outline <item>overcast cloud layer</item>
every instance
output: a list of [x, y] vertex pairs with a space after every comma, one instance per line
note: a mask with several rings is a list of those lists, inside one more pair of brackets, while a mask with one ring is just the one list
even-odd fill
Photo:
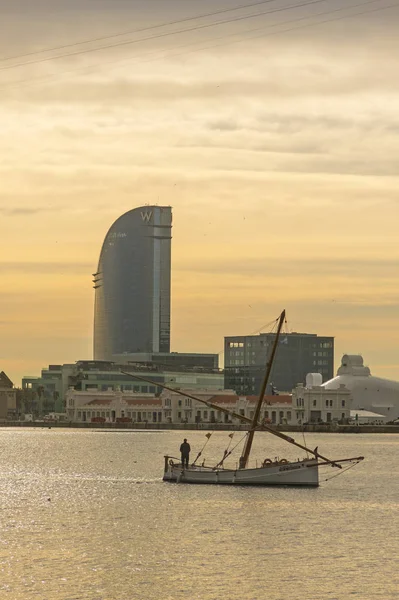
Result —
[[[17, 57], [0, 63], [2, 134], [0, 141], [0, 212], [1, 220], [0, 365], [17, 383], [23, 374], [36, 374], [44, 365], [91, 357], [93, 301], [91, 282], [105, 232], [122, 212], [149, 202], [174, 206], [172, 346], [175, 351], [220, 351], [224, 335], [252, 333], [286, 307], [291, 329], [336, 336], [337, 363], [343, 352], [362, 353], [374, 374], [399, 379], [398, 263], [399, 47], [398, 37], [399, 7], [276, 35], [277, 31], [393, 4], [386, 1], [338, 12], [352, 2], [328, 1], [293, 10], [59, 59], [31, 62], [69, 51], [65, 49], [33, 56], [31, 52], [236, 6], [235, 2], [182, 2], [140, 1], [35, 2], [1, 2], [0, 55]], [[278, 1], [270, 4], [113, 39], [106, 43], [128, 41], [243, 15], [290, 6], [296, 2]], [[74, 51], [97, 47], [100, 42], [70, 48]], [[303, 17], [333, 10], [337, 13], [309, 19]]]

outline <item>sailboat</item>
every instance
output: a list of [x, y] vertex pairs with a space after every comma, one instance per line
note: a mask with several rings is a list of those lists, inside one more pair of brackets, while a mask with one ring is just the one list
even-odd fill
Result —
[[[274, 360], [282, 327], [285, 320], [285, 310], [283, 310], [278, 320], [277, 331], [269, 359], [266, 366], [266, 371], [252, 420], [216, 404], [162, 384], [155, 383], [160, 387], [200, 402], [215, 410], [225, 413], [236, 419], [248, 423], [248, 430], [243, 450], [238, 463], [233, 469], [222, 466], [231, 452], [226, 452], [222, 460], [214, 467], [196, 464], [201, 452], [190, 466], [185, 466], [177, 459], [168, 455], [164, 455], [164, 469], [163, 480], [167, 482], [201, 484], [248, 485], [273, 486], [302, 486], [315, 487], [319, 486], [319, 467], [326, 465], [342, 469], [342, 463], [350, 463], [354, 465], [364, 459], [362, 456], [332, 460], [328, 459], [318, 451], [318, 447], [313, 450], [304, 445], [297, 442], [292, 438], [260, 421], [261, 409]], [[250, 467], [249, 462], [255, 431], [266, 431], [306, 452], [306, 458], [293, 461], [266, 458], [260, 466]], [[138, 379], [149, 382], [150, 381], [140, 376], [122, 371], [124, 373]]]

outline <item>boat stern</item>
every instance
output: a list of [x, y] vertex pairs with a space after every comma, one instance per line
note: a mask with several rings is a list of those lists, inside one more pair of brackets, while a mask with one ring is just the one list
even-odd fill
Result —
[[175, 482], [177, 479], [176, 471], [174, 467], [175, 467], [172, 458], [165, 454], [164, 459], [164, 470], [163, 481]]

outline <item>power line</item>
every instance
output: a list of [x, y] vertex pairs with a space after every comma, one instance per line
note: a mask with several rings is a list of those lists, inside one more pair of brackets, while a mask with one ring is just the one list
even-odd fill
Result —
[[[246, 38], [237, 40], [230, 42], [203, 47], [199, 49], [189, 50], [183, 53], [167, 55], [167, 58], [171, 58], [194, 52], [206, 50], [241, 43], [251, 40], [274, 36], [306, 28], [310, 28], [329, 23], [364, 15], [367, 14], [395, 8], [399, 6], [399, 2], [388, 6], [376, 8], [351, 14], [318, 21], [281, 30], [264, 35], [250, 36]], [[366, 2], [338, 9], [304, 17], [290, 21], [283, 22], [277, 25], [282, 25], [303, 20], [304, 19], [335, 13], [339, 11], [366, 5], [380, 0], [367, 0]], [[248, 30], [247, 33], [250, 31], [256, 31], [263, 28], [258, 28], [254, 30]]]
[[[298, 22], [316, 17], [323, 16], [364, 6], [381, 1], [379, 0], [366, 0], [366, 1], [331, 10], [303, 16], [298, 18], [251, 29], [240, 32], [236, 32], [213, 38], [212, 42], [239, 35], [256, 32]], [[327, 22], [331, 22], [338, 19], [330, 19], [324, 21], [309, 23], [299, 27], [279, 31], [262, 36], [253, 36], [246, 38], [229, 42], [225, 44], [216, 44], [211, 46], [207, 46], [187, 51], [187, 54], [209, 49], [226, 46], [247, 41], [247, 39], [256, 39], [262, 37], [267, 37], [276, 35], [305, 27], [310, 27], [319, 25]], [[355, 13], [352, 15], [343, 15], [340, 19], [351, 18], [349, 17], [360, 15], [377, 10], [382, 10], [396, 5]], [[124, 59], [113, 61], [109, 61], [105, 64], [113, 64], [131, 62], [132, 58]], [[202, 42], [193, 42], [193, 43], [176, 46], [175, 49], [186, 48]], [[85, 70], [103, 66], [105, 63], [97, 63], [97, 64], [81, 68]], [[186, 52], [175, 54], [166, 54], [166, 58], [185, 55]], [[144, 54], [144, 55], [134, 57], [139, 58], [159, 53], [159, 51], [154, 52]], [[152, 60], [157, 60], [162, 57], [158, 57]]]
[[[58, 73], [31, 78], [10, 83], [0, 87], [0, 89], [19, 87], [19, 84], [34, 82], [47, 81], [66, 74], [72, 74], [80, 72], [89, 72], [98, 67], [104, 67], [104, 65], [112, 65], [120, 63], [129, 63], [137, 59], [144, 58], [148, 56], [156, 56], [148, 61], [141, 62], [150, 62], [153, 60], [158, 60], [160, 50], [152, 51], [134, 57], [125, 58], [98, 63], [65, 71], [62, 74]], [[337, 10], [347, 10], [351, 6], [335, 10], [319, 13], [315, 15], [307, 15], [302, 17], [251, 29], [240, 32], [235, 32], [230, 34], [226, 34], [213, 38], [212, 41], [217, 41], [242, 34], [250, 33], [283, 25], [293, 23], [316, 16], [328, 14]], [[205, 42], [197, 41], [195, 42], [180, 44], [171, 49], [175, 50], [192, 47]], [[352, 5], [353, 8], [361, 5], [379, 1], [380, 0], [369, 0], [359, 4]], [[176, 54], [166, 54], [166, 58], [169, 57], [180, 56], [186, 53], [180, 53]], [[209, 47], [202, 48], [196, 48], [187, 52], [196, 52]], [[215, 46], [208, 46], [211, 48]]]
[[310, 5], [318, 4], [328, 0], [308, 0], [302, 3], [260, 12], [254, 14], [241, 16], [191, 27], [171, 32], [166, 32], [138, 39], [119, 42], [114, 44], [110, 44], [93, 48], [79, 50], [50, 57], [43, 58], [0, 67], [0, 71], [8, 70], [24, 66], [46, 62], [63, 58], [96, 52], [101, 50], [135, 44], [147, 41], [205, 29], [216, 26], [245, 20], [269, 14], [277, 13], [299, 8]]
[[[150, 62], [158, 60], [162, 58], [173, 58], [196, 52], [245, 42], [249, 40], [268, 37], [286, 33], [304, 28], [309, 28], [328, 23], [355, 17], [374, 12], [385, 10], [399, 6], [399, 2], [394, 4], [365, 11], [361, 11], [348, 15], [344, 15], [330, 19], [308, 23], [299, 26], [281, 30], [264, 35], [257, 35], [225, 43], [211, 45], [177, 53], [158, 56], [147, 61], [137, 61], [140, 62]], [[60, 73], [22, 80], [13, 83], [0, 86], [0, 89], [18, 88], [25, 84], [45, 82], [63, 75], [64, 74], [70, 75], [79, 72], [89, 72], [98, 67], [102, 67], [106, 64], [111, 64], [132, 62], [132, 58], [124, 59], [115, 61], [111, 61], [99, 63]], [[336, 13], [344, 10], [348, 10], [373, 3], [380, 0], [368, 0], [365, 2], [359, 3], [336, 9], [302, 17], [245, 31], [244, 34], [272, 28], [299, 22], [304, 20]], [[232, 34], [228, 34], [214, 38], [214, 41], [241, 34], [237, 32]], [[175, 49], [188, 47], [201, 42], [194, 42], [194, 43], [179, 45]], [[140, 59], [141, 57], [160, 53], [158, 51], [135, 57]]]
[[64, 49], [80, 45], [87, 44], [132, 34], [139, 33], [182, 23], [226, 13], [254, 7], [255, 6], [276, 2], [278, 0], [261, 0], [248, 4], [244, 4], [231, 8], [222, 9], [214, 12], [200, 14], [192, 17], [187, 17], [182, 19], [161, 23], [147, 27], [130, 30], [114, 34], [84, 40], [68, 44], [47, 48], [18, 55], [10, 56], [1, 58], [0, 61], [4, 61], [13, 60], [30, 56]]
[[[334, 22], [362, 15], [381, 11], [386, 10], [393, 8], [399, 7], [399, 2], [397, 2], [388, 6], [371, 9], [364, 11], [359, 12], [348, 15], [342, 15], [331, 19], [327, 19], [313, 23], [306, 24], [272, 33], [267, 36], [252, 36], [246, 39], [258, 39], [262, 37], [267, 37], [277, 35], [283, 33], [287, 33], [292, 31], [315, 26], [322, 25], [327, 23]], [[230, 44], [240, 43], [248, 40], [239, 40], [229, 43]], [[375, 1], [376, 0], [369, 0], [362, 5], [365, 5]], [[338, 11], [336, 10], [345, 10], [343, 9], [336, 9], [330, 12], [333, 13]], [[218, 47], [224, 45], [222, 44], [212, 47]], [[346, 11], [349, 7], [345, 7]], [[323, 13], [319, 13], [318, 17], [319, 16]], [[207, 49], [211, 47], [209, 47], [202, 49]], [[350, 8], [356, 7], [355, 5]], [[362, 4], [356, 5], [361, 6]]]

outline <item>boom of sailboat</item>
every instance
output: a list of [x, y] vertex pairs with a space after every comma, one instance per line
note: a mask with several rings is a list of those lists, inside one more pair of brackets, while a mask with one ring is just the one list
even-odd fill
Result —
[[[278, 318], [277, 330], [271, 353], [266, 365], [266, 371], [252, 419], [225, 408], [207, 400], [129, 372], [120, 371], [124, 374], [202, 403], [211, 408], [226, 414], [249, 425], [242, 453], [238, 465], [234, 468], [227, 468], [223, 466], [225, 458], [231, 453], [227, 451], [222, 460], [214, 467], [196, 464], [197, 458], [189, 467], [185, 466], [177, 459], [167, 454], [164, 458], [164, 471], [163, 480], [177, 483], [279, 486], [306, 486], [317, 487], [319, 483], [319, 467], [326, 465], [341, 469], [343, 463], [350, 463], [354, 465], [363, 460], [363, 456], [339, 459], [330, 459], [319, 452], [318, 447], [312, 449], [296, 441], [291, 437], [277, 430], [260, 420], [260, 414], [266, 390], [276, 353], [280, 334], [285, 320], [285, 309]], [[307, 453], [307, 457], [290, 463], [287, 459], [277, 460], [265, 459], [259, 467], [249, 467], [249, 460], [254, 436], [256, 431], [266, 431], [286, 442], [299, 448]]]

